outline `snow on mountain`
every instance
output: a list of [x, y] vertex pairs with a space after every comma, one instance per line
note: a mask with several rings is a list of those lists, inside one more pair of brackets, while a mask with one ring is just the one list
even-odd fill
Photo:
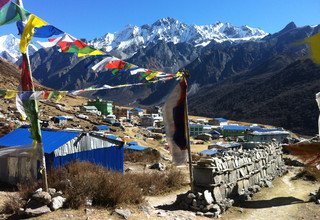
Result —
[[[21, 57], [21, 53], [19, 49], [20, 39], [16, 37], [12, 34], [8, 34], [10, 35], [6, 35], [0, 36], [0, 57], [1, 57], [13, 63], [14, 63]], [[29, 49], [29, 54], [31, 55], [36, 51], [39, 49], [32, 44], [30, 44]]]
[[96, 38], [88, 43], [97, 48], [102, 49], [108, 52], [113, 51], [120, 51], [128, 55], [128, 57], [132, 56], [137, 48], [146, 46], [149, 44], [155, 43], [160, 40], [167, 42], [172, 42], [175, 44], [182, 42], [190, 43], [197, 47], [199, 46], [203, 47], [207, 45], [212, 41], [215, 41], [219, 43], [226, 41], [235, 42], [253, 40], [258, 40], [269, 34], [258, 28], [253, 28], [246, 26], [236, 27], [229, 23], [218, 22], [210, 25], [188, 25], [172, 18], [161, 18], [151, 25], [133, 26], [127, 26], [121, 31], [114, 33], [108, 33], [100, 38]]

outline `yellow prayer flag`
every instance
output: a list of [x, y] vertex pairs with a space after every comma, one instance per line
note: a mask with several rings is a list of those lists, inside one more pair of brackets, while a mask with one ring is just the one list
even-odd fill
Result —
[[7, 90], [5, 95], [4, 98], [6, 99], [10, 99], [15, 98], [18, 93], [18, 91], [11, 90]]
[[63, 92], [59, 92], [59, 94], [57, 96], [55, 101], [58, 102], [68, 93], [65, 91], [61, 91]]
[[41, 19], [33, 14], [32, 13], [29, 17], [28, 21], [21, 36], [20, 46], [20, 50], [22, 53], [26, 53], [28, 45], [32, 39], [35, 32], [34, 33], [34, 28], [43, 26], [48, 24], [47, 22]]
[[98, 50], [95, 50], [89, 53], [78, 53], [78, 57], [88, 56], [101, 55], [106, 54], [102, 51]]
[[312, 59], [316, 64], [320, 64], [320, 33], [319, 33], [305, 39], [304, 42], [308, 44], [309, 45], [310, 53]]
[[161, 72], [155, 71], [156, 72], [152, 72], [148, 75], [147, 75], [145, 79], [149, 81], [150, 80], [157, 76], [157, 75], [161, 74]]

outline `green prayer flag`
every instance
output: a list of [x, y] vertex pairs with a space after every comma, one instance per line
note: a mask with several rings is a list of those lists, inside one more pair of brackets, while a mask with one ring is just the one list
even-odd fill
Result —
[[12, 2], [9, 2], [11, 3], [5, 5], [0, 11], [0, 25], [3, 25], [22, 20], [19, 12], [20, 10], [23, 16], [27, 17], [31, 14], [30, 13]]

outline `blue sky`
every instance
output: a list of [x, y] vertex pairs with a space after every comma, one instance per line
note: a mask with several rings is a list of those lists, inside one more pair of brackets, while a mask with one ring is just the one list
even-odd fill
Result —
[[[150, 24], [160, 18], [167, 17], [172, 17], [188, 24], [211, 24], [217, 21], [225, 22], [229, 22], [237, 26], [244, 25], [261, 28], [269, 33], [273, 33], [278, 31], [291, 21], [293, 21], [299, 26], [320, 24], [320, 0], [211, 0], [146, 0], [119, 0], [121, 1], [102, 0], [23, 0], [25, 8], [43, 19], [75, 37], [91, 39], [101, 36], [108, 32], [116, 32], [128, 24], [135, 25]], [[16, 29], [14, 24], [0, 27], [0, 35], [12, 33], [16, 34]]]

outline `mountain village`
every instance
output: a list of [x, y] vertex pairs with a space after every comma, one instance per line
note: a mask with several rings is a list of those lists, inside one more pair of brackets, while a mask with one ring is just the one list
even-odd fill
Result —
[[[313, 47], [318, 41], [320, 26], [297, 27], [294, 23], [290, 23], [282, 30], [273, 34], [246, 25], [238, 27], [229, 23], [219, 22], [208, 25], [190, 25], [169, 17], [159, 19], [153, 23], [139, 26], [128, 25], [122, 30], [89, 40], [76, 38], [26, 10], [21, 1], [0, 0], [0, 26], [15, 22], [20, 36], [10, 35], [0, 36], [0, 219], [207, 219], [211, 218], [230, 219], [320, 219], [320, 128], [316, 130], [320, 105], [319, 68], [320, 58]], [[309, 49], [312, 55], [304, 58]], [[307, 72], [311, 77], [304, 77]]]

